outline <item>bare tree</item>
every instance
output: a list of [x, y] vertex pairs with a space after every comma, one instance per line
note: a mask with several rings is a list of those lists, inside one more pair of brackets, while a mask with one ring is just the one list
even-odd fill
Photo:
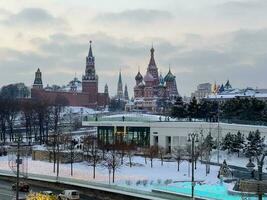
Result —
[[17, 114], [18, 116], [19, 110], [18, 101], [13, 99], [6, 99], [7, 101], [7, 106], [6, 104], [7, 112], [7, 120], [9, 131], [9, 140], [12, 141], [14, 140], [14, 122], [16, 118]]
[[95, 174], [96, 168], [102, 161], [101, 153], [99, 149], [97, 148], [96, 143], [96, 137], [93, 143], [92, 149], [90, 153], [89, 162], [93, 167], [93, 176], [94, 180], [96, 176]]
[[166, 152], [165, 148], [161, 146], [158, 146], [158, 153], [160, 157], [162, 167], [163, 166], [164, 156]]
[[112, 181], [114, 184], [115, 180], [115, 172], [121, 167], [121, 163], [120, 156], [113, 150], [108, 152], [107, 152], [104, 159], [103, 164], [102, 162], [103, 167], [104, 167], [109, 170], [109, 175], [110, 175], [112, 171]]
[[136, 150], [136, 145], [133, 143], [129, 144], [127, 144], [126, 148], [126, 152], [127, 156], [129, 159], [129, 164], [131, 168], [132, 166], [132, 159]]
[[114, 146], [119, 153], [121, 158], [121, 165], [123, 165], [124, 157], [126, 154], [126, 152], [128, 144], [124, 141], [120, 140], [122, 141], [118, 141]]
[[34, 105], [33, 101], [28, 101], [30, 100], [21, 103], [21, 110], [24, 116], [25, 120], [26, 135], [26, 139], [29, 143], [29, 145], [32, 141], [32, 136], [34, 120], [34, 114], [35, 116], [34, 109]]
[[6, 129], [7, 113], [7, 100], [3, 98], [0, 95], [0, 115], [1, 131], [1, 138], [0, 138], [3, 142], [5, 145], [6, 139]]
[[78, 141], [77, 141], [69, 134], [64, 134], [60, 136], [60, 140], [63, 146], [64, 147], [60, 148], [68, 151], [68, 154], [71, 166], [70, 170], [71, 172], [71, 176], [73, 176], [73, 165], [77, 157], [78, 157], [77, 150], [75, 150], [75, 145], [79, 144], [78, 143]]
[[148, 156], [150, 160], [150, 165], [152, 169], [153, 167], [153, 159], [157, 157], [158, 155], [158, 150], [159, 152], [158, 147], [157, 145], [152, 145], [154, 146], [150, 146], [148, 149]]
[[[50, 107], [50, 102], [48, 100], [44, 99], [36, 102], [34, 106], [37, 117], [39, 130], [39, 135], [38, 139], [40, 144], [42, 144], [48, 141], [48, 136], [45, 136], [45, 127], [46, 123], [45, 123], [50, 113], [49, 111]], [[37, 140], [37, 138], [34, 139]]]
[[183, 160], [186, 153], [185, 149], [183, 147], [179, 146], [178, 146], [174, 148], [173, 147], [172, 153], [172, 157], [176, 160], [177, 164], [177, 170], [178, 172], [180, 168], [180, 164], [182, 160]]
[[146, 165], [147, 163], [147, 158], [149, 155], [149, 147], [147, 148], [143, 148], [142, 151], [144, 157], [145, 163]]
[[[63, 127], [60, 125], [61, 119], [61, 113], [63, 112], [64, 108], [68, 103], [66, 98], [60, 95], [57, 95], [53, 103], [52, 111], [53, 127], [53, 131], [52, 135], [53, 141], [52, 146], [53, 144], [53, 157], [54, 161], [53, 170], [54, 174], [56, 169], [57, 168], [57, 176], [59, 173], [59, 141], [59, 136], [62, 132], [63, 131], [59, 129]], [[57, 164], [57, 167], [56, 166]]]
[[86, 157], [89, 157], [90, 151], [94, 150], [93, 149], [93, 148], [95, 137], [94, 135], [87, 135], [83, 137], [83, 150], [86, 154]]

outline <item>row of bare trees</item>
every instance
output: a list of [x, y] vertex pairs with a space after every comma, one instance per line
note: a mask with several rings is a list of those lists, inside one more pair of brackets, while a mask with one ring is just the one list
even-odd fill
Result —
[[[95, 134], [86, 135], [81, 139], [81, 143], [79, 143], [69, 134], [64, 133], [58, 137], [60, 139], [56, 143], [55, 154], [54, 158], [55, 160], [54, 164], [58, 165], [54, 166], [54, 170], [56, 169], [58, 175], [59, 167], [59, 151], [68, 150], [70, 155], [71, 170], [71, 177], [73, 174], [73, 164], [75, 161], [76, 153], [82, 153], [84, 159], [92, 169], [91, 173], [93, 178], [96, 179], [96, 168], [100, 167], [106, 169], [109, 173], [109, 177], [112, 177], [112, 182], [116, 181], [115, 180], [115, 175], [118, 170], [125, 164], [131, 167], [136, 164], [133, 160], [134, 155], [142, 153], [146, 165], [149, 162], [151, 168], [153, 168], [153, 161], [160, 158], [162, 166], [164, 163], [164, 158], [170, 158], [175, 159], [177, 163], [177, 171], [179, 171], [181, 162], [185, 161], [189, 162], [193, 162], [197, 163], [198, 159], [204, 160], [208, 160], [208, 158], [212, 149], [212, 145], [210, 145], [210, 140], [208, 135], [203, 141], [203, 142], [196, 146], [195, 152], [195, 156], [192, 161], [191, 154], [191, 149], [190, 145], [184, 146], [178, 146], [172, 149], [173, 152], [167, 153], [166, 149], [160, 146], [155, 145], [141, 149], [138, 149], [136, 144], [127, 142], [122, 140], [115, 141], [114, 144], [103, 145], [103, 143], [99, 140]], [[209, 174], [209, 167], [207, 164], [207, 169], [206, 173]]]
[[[60, 113], [65, 105], [67, 105], [67, 100], [62, 96], [57, 96], [53, 101], [44, 99], [40, 100], [22, 99], [7, 98], [0, 96], [0, 138], [2, 143], [11, 142], [15, 140], [15, 131], [22, 131], [22, 129], [25, 129], [25, 140], [30, 143], [31, 142], [37, 142], [40, 144], [48, 143], [49, 137], [49, 131], [57, 132], [58, 127], [59, 125]], [[14, 130], [16, 126], [16, 130]]]
[[198, 160], [205, 161], [206, 165], [206, 174], [210, 173], [210, 168], [209, 164], [211, 156], [211, 153], [212, 149], [216, 147], [212, 137], [209, 133], [197, 146], [196, 144], [194, 156], [192, 159], [191, 154], [192, 154], [191, 149], [191, 144], [188, 144], [184, 146], [177, 146], [173, 148], [171, 152], [168, 152], [164, 147], [156, 145], [151, 146], [147, 148], [144, 148], [142, 152], [145, 160], [145, 164], [147, 164], [147, 159], [149, 159], [151, 168], [153, 167], [153, 161], [156, 157], [157, 158], [161, 160], [161, 165], [163, 165], [165, 157], [167, 159], [171, 158], [175, 160], [177, 163], [177, 171], [181, 170], [180, 169], [180, 164], [184, 161], [191, 162], [195, 162], [195, 170], [197, 167], [197, 162]]
[[100, 141], [98, 139], [95, 135], [89, 135], [83, 138], [83, 150], [85, 155], [86, 161], [87, 161], [89, 165], [93, 167], [93, 177], [95, 180], [96, 176], [96, 167], [100, 166], [108, 170], [110, 175], [111, 173], [112, 175], [112, 182], [116, 181], [115, 180], [115, 173], [124, 163], [125, 157], [127, 156], [129, 160], [129, 166], [132, 167], [132, 159], [136, 151], [136, 145], [132, 143], [128, 143], [125, 141], [117, 141], [113, 143], [115, 144], [104, 144]]

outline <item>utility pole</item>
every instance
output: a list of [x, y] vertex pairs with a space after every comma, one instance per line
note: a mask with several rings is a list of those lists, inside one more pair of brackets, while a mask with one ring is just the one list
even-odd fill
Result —
[[20, 143], [22, 139], [22, 136], [19, 134], [18, 134], [16, 139], [17, 141], [17, 151], [16, 166], [17, 170], [16, 179], [16, 200], [19, 200], [19, 189], [20, 175], [19, 177], [20, 171], [19, 173], [20, 169], [21, 160], [20, 157]]
[[219, 126], [220, 117], [220, 101], [218, 101], [218, 108], [217, 113], [218, 111], [217, 118], [218, 124], [217, 129], [218, 127], [217, 134], [218, 134], [217, 137], [217, 162], [219, 165], [220, 155], [220, 140], [219, 142], [220, 138], [220, 132], [219, 134], [220, 130], [220, 124]]
[[196, 133], [190, 133], [188, 136], [188, 142], [191, 142], [191, 161], [192, 167], [191, 165], [192, 174], [191, 179], [192, 189], [191, 193], [192, 191], [191, 196], [193, 200], [194, 198], [194, 189], [195, 185], [194, 176], [194, 166], [195, 158], [194, 154], [195, 148], [195, 142], [198, 142], [198, 134]]
[[57, 159], [57, 166], [56, 177], [57, 181], [59, 177], [59, 160], [60, 158], [59, 153], [60, 155], [59, 146], [59, 136], [57, 133], [57, 137], [56, 135], [57, 139], [57, 144], [56, 142], [57, 151], [57, 157], [56, 155]]

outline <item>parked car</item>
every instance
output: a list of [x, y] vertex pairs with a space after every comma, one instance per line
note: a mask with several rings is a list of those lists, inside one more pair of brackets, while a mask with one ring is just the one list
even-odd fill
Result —
[[[24, 182], [19, 182], [19, 191], [24, 192], [29, 192], [29, 190], [30, 188], [28, 183]], [[15, 183], [13, 184], [12, 185], [12, 190], [16, 190], [16, 183]]]
[[42, 194], [51, 196], [56, 195], [51, 191], [41, 191], [43, 192], [39, 192]]
[[80, 200], [80, 196], [78, 191], [76, 190], [64, 190], [63, 192], [58, 195], [58, 200]]
[[[19, 197], [18, 200], [26, 200], [26, 197]], [[15, 196], [12, 200], [16, 200]]]

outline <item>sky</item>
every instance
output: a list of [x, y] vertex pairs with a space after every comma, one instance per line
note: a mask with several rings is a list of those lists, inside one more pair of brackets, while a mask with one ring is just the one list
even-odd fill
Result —
[[267, 0], [144, 0], [45, 0], [41, 1], [29, 0], [1, 0], [0, 5], [0, 87], [14, 82], [24, 82], [28, 87], [32, 85], [35, 71], [40, 68], [42, 72], [44, 85], [50, 84], [65, 85], [76, 75], [80, 80], [85, 69], [85, 61], [89, 46], [89, 41], [92, 40], [93, 52], [96, 64], [96, 72], [99, 77], [99, 91], [102, 92], [107, 82], [110, 94], [115, 95], [117, 87], [118, 75], [121, 69], [123, 84], [127, 84], [129, 93], [133, 96], [134, 78], [140, 68], [141, 74], [145, 73], [149, 61], [151, 45], [154, 45], [156, 62], [160, 72], [164, 77], [170, 68], [175, 75], [179, 94], [188, 96], [195, 90], [198, 84], [207, 82], [220, 84], [224, 83], [229, 79], [233, 87], [242, 88], [250, 87], [257, 88], [267, 88], [266, 80], [267, 68]]

